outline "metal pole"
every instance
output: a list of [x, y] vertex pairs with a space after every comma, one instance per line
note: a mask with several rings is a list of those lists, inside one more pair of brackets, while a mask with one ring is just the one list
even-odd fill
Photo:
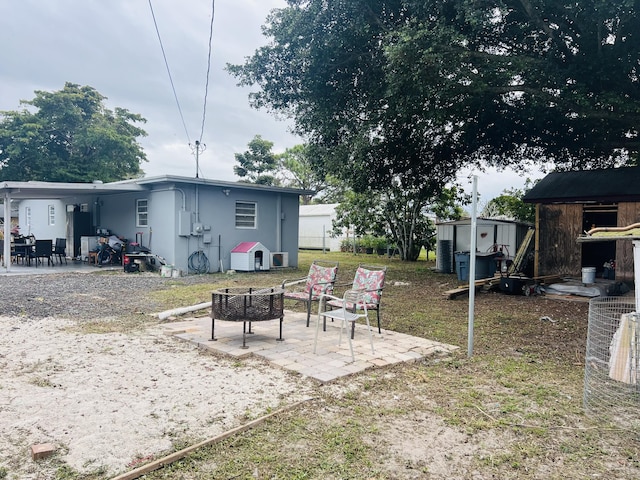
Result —
[[475, 281], [477, 237], [477, 176], [473, 175], [472, 209], [471, 238], [470, 253], [469, 278], [469, 300], [468, 323], [468, 358], [473, 355], [474, 314], [475, 300]]
[[197, 140], [195, 141], [196, 149], [195, 147], [196, 165], [196, 173], [195, 178], [199, 178], [199, 156], [200, 144], [199, 140]]
[[640, 240], [633, 240], [634, 268], [635, 295], [635, 306], [636, 312], [640, 312]]
[[326, 253], [325, 238], [326, 234], [325, 230], [326, 226], [324, 225], [323, 224], [322, 241], [322, 252], [323, 254]]

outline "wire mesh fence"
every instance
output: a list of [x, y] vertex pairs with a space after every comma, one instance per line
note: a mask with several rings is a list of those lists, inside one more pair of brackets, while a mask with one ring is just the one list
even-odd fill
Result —
[[627, 424], [640, 422], [640, 328], [640, 315], [636, 310], [633, 299], [621, 297], [598, 297], [590, 301], [589, 312], [583, 404], [587, 412]]

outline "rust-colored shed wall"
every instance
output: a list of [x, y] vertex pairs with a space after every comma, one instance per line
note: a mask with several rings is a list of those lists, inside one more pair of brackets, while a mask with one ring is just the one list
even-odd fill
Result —
[[[634, 277], [633, 250], [632, 240], [618, 240], [616, 243], [616, 281], [633, 281]], [[628, 202], [618, 204], [618, 226], [622, 227], [640, 222], [640, 203], [636, 202]]]
[[[582, 249], [581, 244], [577, 242], [577, 238], [584, 233], [582, 228], [584, 204], [537, 204], [536, 234], [536, 275], [560, 275], [581, 276]], [[633, 246], [631, 240], [617, 240], [616, 245], [616, 281], [634, 281]], [[635, 202], [618, 203], [617, 226], [621, 227], [640, 222], [640, 202]]]
[[576, 241], [581, 231], [582, 225], [582, 204], [561, 204], [557, 205], [538, 205], [537, 227], [538, 231], [536, 249], [538, 262], [537, 275], [579, 275], [581, 271], [581, 247]]

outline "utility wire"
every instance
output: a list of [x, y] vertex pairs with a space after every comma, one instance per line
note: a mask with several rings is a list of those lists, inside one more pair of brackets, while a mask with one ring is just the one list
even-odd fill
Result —
[[180, 104], [177, 95], [175, 87], [165, 52], [153, 9], [152, 5], [151, 0], [148, 0], [154, 24], [162, 53], [167, 71], [172, 89], [177, 106], [189, 145], [191, 142], [187, 129], [186, 125]]
[[210, 70], [211, 65], [212, 43], [213, 29], [215, 9], [215, 0], [212, 0], [212, 7], [210, 27], [209, 43], [208, 48], [208, 53], [207, 68], [203, 109], [201, 130], [199, 140], [201, 144], [204, 131], [206, 115], [207, 100]]

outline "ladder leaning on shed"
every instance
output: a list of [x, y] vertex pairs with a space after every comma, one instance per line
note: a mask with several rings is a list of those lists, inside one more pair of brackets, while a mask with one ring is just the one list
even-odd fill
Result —
[[531, 243], [532, 239], [534, 235], [534, 229], [529, 229], [526, 234], [524, 239], [517, 252], [511, 265], [509, 266], [508, 273], [510, 275], [520, 271], [522, 269], [526, 255]]

